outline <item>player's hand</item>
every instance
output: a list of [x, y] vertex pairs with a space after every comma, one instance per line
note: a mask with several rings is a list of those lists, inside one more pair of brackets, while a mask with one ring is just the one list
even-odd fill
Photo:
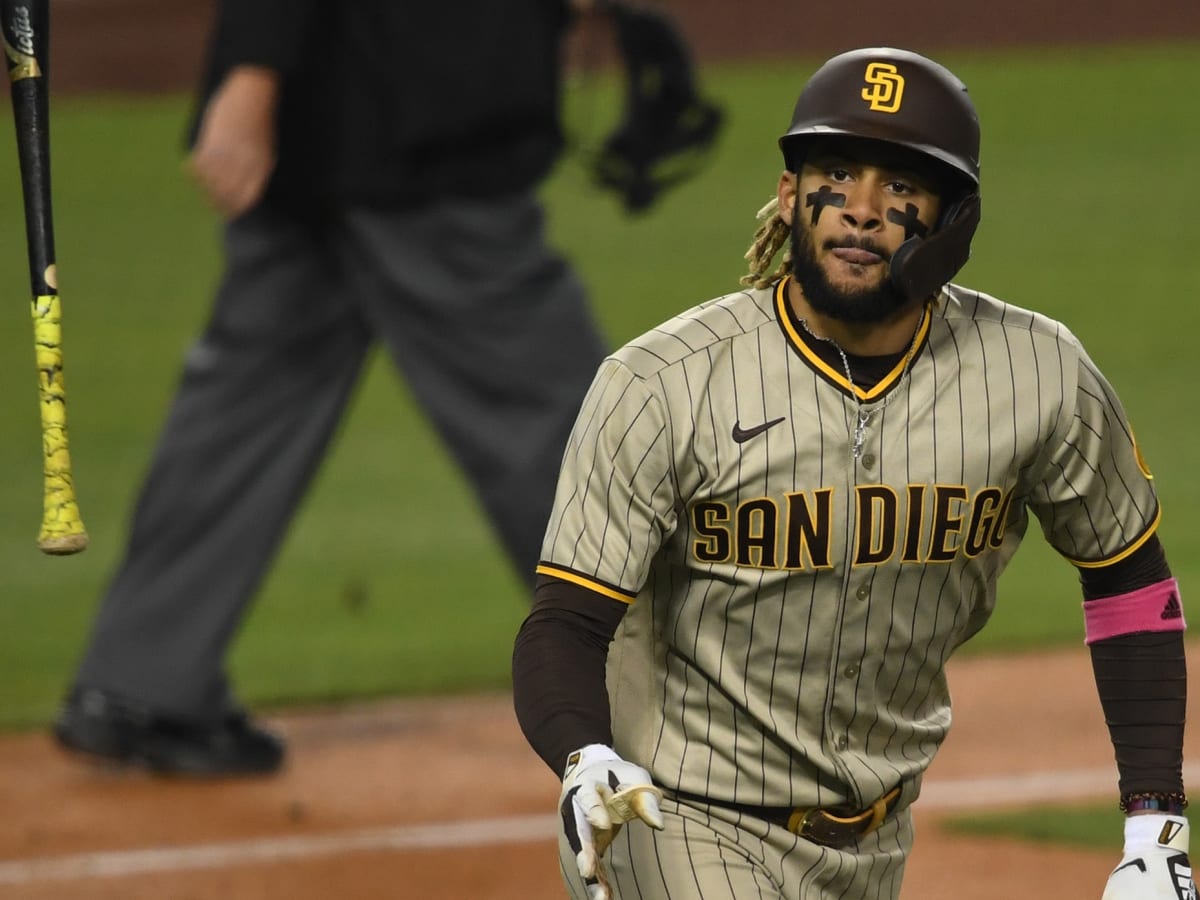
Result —
[[276, 161], [276, 110], [278, 102], [279, 76], [271, 70], [260, 66], [238, 66], [231, 70], [209, 100], [202, 119], [193, 150], [186, 163], [186, 168], [198, 183], [210, 202], [228, 219], [236, 218], [260, 200]]
[[1186, 818], [1175, 815], [1148, 813], [1126, 817], [1125, 823], [1123, 859], [1108, 879], [1102, 900], [1197, 900], [1188, 854], [1189, 826]]
[[641, 767], [623, 760], [611, 747], [593, 744], [571, 753], [565, 770], [560, 805], [560, 812], [567, 841], [575, 856], [577, 867], [587, 887], [589, 900], [611, 900], [611, 890], [600, 859], [625, 822], [638, 819], [657, 829], [663, 829], [663, 821], [659, 807], [662, 792], [652, 785], [649, 773]]

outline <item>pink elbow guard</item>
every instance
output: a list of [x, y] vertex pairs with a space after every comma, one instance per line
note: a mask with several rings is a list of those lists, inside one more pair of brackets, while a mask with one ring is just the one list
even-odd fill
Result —
[[1085, 643], [1089, 644], [1113, 637], [1142, 632], [1182, 631], [1186, 628], [1177, 580], [1170, 578], [1132, 592], [1084, 601]]

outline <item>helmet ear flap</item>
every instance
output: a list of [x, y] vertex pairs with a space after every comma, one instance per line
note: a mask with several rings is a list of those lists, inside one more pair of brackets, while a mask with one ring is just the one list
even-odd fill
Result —
[[923, 300], [933, 295], [955, 276], [969, 259], [971, 243], [982, 216], [979, 192], [970, 192], [948, 207], [943, 216], [939, 228], [926, 238], [914, 236], [907, 239], [893, 254], [890, 263], [890, 281], [908, 300]]

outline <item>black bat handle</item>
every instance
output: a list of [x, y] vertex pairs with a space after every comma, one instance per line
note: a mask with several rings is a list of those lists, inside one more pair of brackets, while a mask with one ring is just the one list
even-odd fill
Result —
[[47, 74], [49, 24], [49, 0], [0, 0], [0, 20], [11, 87], [12, 104], [25, 209], [26, 229], [32, 292], [35, 297], [56, 294], [54, 235], [51, 198], [49, 104]]

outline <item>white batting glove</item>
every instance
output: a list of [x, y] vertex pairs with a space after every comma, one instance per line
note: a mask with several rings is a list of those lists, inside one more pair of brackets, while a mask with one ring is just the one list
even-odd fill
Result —
[[611, 889], [601, 863], [601, 858], [624, 823], [638, 819], [657, 829], [664, 828], [659, 805], [662, 792], [652, 784], [649, 773], [643, 768], [624, 760], [606, 745], [592, 744], [570, 754], [564, 773], [560, 810], [565, 835], [587, 889], [589, 900], [611, 900]]
[[1189, 821], [1182, 816], [1154, 813], [1128, 816], [1125, 821], [1123, 858], [1108, 880], [1102, 900], [1196, 900], [1197, 896], [1188, 855], [1189, 839]]

